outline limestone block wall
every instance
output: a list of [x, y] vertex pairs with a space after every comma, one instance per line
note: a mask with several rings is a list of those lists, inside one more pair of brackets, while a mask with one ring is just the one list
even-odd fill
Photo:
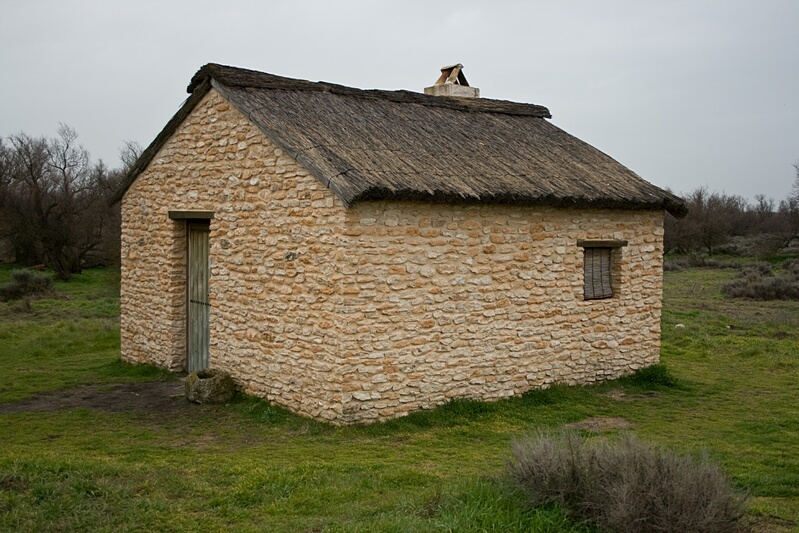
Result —
[[344, 206], [317, 180], [274, 145], [246, 118], [233, 108], [215, 91], [211, 91], [167, 142], [145, 172], [140, 175], [123, 198], [121, 324], [122, 358], [134, 362], [148, 362], [176, 370], [185, 369], [186, 308], [185, 222], [169, 220], [168, 210], [214, 211], [210, 226], [210, 366], [229, 371], [246, 392], [261, 395], [306, 415], [323, 419], [335, 419], [340, 411], [341, 377], [334, 333], [338, 308], [330, 299], [338, 276], [330, 265], [341, 255], [339, 226], [343, 223]]
[[120, 305], [121, 347], [122, 358], [130, 362], [155, 364], [173, 370], [180, 370], [186, 364], [181, 354], [185, 354], [186, 323], [185, 224], [163, 219], [161, 210], [157, 203], [157, 198], [146, 198], [135, 192], [128, 197], [137, 203], [133, 208], [130, 202], [123, 202], [122, 218], [121, 285]]
[[[347, 210], [327, 188], [273, 144], [251, 123], [212, 89], [128, 191], [123, 200], [122, 269], [122, 355], [127, 360], [180, 369], [185, 365], [185, 222], [169, 220], [168, 210], [211, 210], [211, 367], [227, 370], [246, 392], [265, 397], [304, 415], [340, 423], [389, 419], [457, 397], [497, 399], [556, 382], [585, 383], [619, 376], [658, 361], [660, 328], [663, 213], [537, 209], [503, 206], [465, 206], [367, 201]], [[613, 299], [584, 301], [581, 239], [617, 239], [629, 242], [615, 254], [617, 291]]]
[[[557, 382], [576, 384], [617, 377], [658, 361], [662, 286], [662, 213], [634, 213], [618, 211], [579, 211], [491, 206], [443, 206], [431, 204], [361, 203], [347, 213], [344, 244], [353, 251], [339, 267], [347, 275], [338, 291], [342, 296], [339, 353], [344, 360], [343, 421], [395, 417], [457, 397], [496, 399]], [[617, 291], [613, 299], [583, 300], [583, 249], [576, 245], [579, 239], [627, 239], [628, 245], [615, 252]]]

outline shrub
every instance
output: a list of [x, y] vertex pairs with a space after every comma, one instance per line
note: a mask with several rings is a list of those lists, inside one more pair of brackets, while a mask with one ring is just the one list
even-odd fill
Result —
[[4, 285], [0, 285], [0, 301], [8, 301], [27, 297], [44, 295], [54, 293], [53, 280], [45, 274], [24, 269], [12, 271], [12, 280]]
[[787, 274], [795, 278], [799, 278], [799, 258], [793, 259], [783, 262], [783, 267]]
[[633, 386], [644, 389], [678, 388], [682, 386], [678, 380], [664, 364], [659, 363], [638, 370], [633, 374], [621, 379], [622, 383], [627, 383]]
[[783, 263], [783, 273], [775, 277], [771, 263], [755, 263], [746, 265], [741, 268], [738, 278], [723, 287], [723, 291], [730, 297], [739, 298], [748, 298], [758, 300], [799, 300], [799, 260], [793, 259]]
[[690, 268], [702, 268], [715, 269], [736, 268], [739, 264], [729, 260], [725, 260], [697, 254], [692, 254], [667, 258], [664, 262], [663, 267], [665, 271], [681, 271]]
[[598, 441], [588, 442], [576, 432], [565, 432], [555, 436], [540, 434], [513, 443], [513, 460], [509, 467], [511, 477], [518, 483], [530, 506], [558, 504], [592, 525], [622, 533], [645, 532], [728, 532], [742, 530], [739, 522], [743, 514], [745, 498], [734, 491], [723, 472], [706, 457], [697, 460], [662, 449], [645, 445], [628, 434], [619, 442]]

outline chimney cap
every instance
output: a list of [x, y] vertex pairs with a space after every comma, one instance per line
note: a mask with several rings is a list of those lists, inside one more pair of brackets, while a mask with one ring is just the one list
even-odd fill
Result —
[[468, 87], [469, 84], [462, 70], [464, 68], [462, 64], [457, 63], [452, 65], [442, 67], [440, 76], [434, 85], [452, 84], [456, 84]]
[[479, 89], [475, 87], [470, 86], [463, 72], [463, 65], [458, 63], [451, 65], [442, 67], [440, 76], [433, 86], [424, 89], [425, 94], [440, 96], [451, 96], [460, 97], [479, 98]]

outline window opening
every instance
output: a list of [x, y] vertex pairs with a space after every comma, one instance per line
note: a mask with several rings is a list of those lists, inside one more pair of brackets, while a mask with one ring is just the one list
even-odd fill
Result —
[[611, 248], [584, 248], [584, 295], [585, 299], [598, 299], [611, 298], [613, 295], [613, 288], [611, 270]]
[[577, 245], [584, 248], [584, 299], [587, 300], [612, 298], [614, 294], [614, 288], [618, 291], [618, 271], [619, 265], [617, 264], [621, 257], [620, 248], [627, 246], [627, 241], [619, 240], [600, 240], [578, 240]]

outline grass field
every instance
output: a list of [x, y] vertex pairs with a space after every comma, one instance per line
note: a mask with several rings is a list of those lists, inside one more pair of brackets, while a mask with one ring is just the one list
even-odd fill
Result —
[[[224, 406], [185, 406], [169, 417], [149, 412], [108, 412], [89, 409], [0, 414], [0, 531], [344, 531], [591, 531], [567, 518], [558, 508], [524, 510], [517, 491], [502, 480], [511, 440], [539, 429], [553, 429], [592, 418], [624, 420], [640, 439], [696, 455], [705, 450], [729, 473], [735, 485], [751, 493], [750, 516], [762, 531], [799, 531], [799, 302], [755, 302], [726, 300], [719, 289], [736, 271], [697, 269], [666, 273], [662, 360], [682, 386], [658, 388], [628, 379], [591, 387], [553, 388], [497, 403], [459, 402], [391, 422], [363, 427], [335, 428], [293, 416], [260, 400], [243, 398]], [[0, 403], [16, 402], [36, 394], [89, 383], [112, 383], [170, 379], [168, 375], [147, 367], [131, 367], [118, 362], [118, 281], [111, 270], [92, 270], [56, 287], [63, 297], [32, 301], [28, 311], [20, 302], [0, 303]], [[0, 266], [0, 284], [10, 277], [10, 268]]]

